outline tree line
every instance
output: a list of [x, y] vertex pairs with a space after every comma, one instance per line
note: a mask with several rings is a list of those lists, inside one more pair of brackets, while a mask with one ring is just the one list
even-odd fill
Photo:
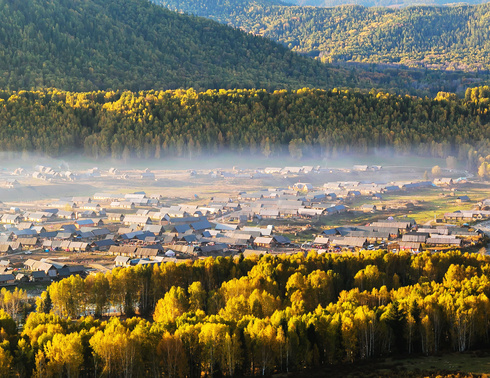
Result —
[[[105, 274], [100, 273], [86, 278], [72, 277], [51, 284], [37, 300], [37, 310], [26, 318], [22, 331], [17, 331], [16, 324], [6, 310], [0, 310], [0, 375], [5, 376], [120, 376], [127, 377], [150, 376], [255, 375], [289, 372], [341, 363], [349, 363], [395, 353], [401, 355], [438, 353], [442, 351], [462, 351], [488, 347], [490, 340], [490, 282], [488, 278], [490, 260], [489, 256], [452, 251], [448, 253], [396, 254], [384, 251], [366, 252], [356, 254], [330, 255], [304, 254], [242, 258], [209, 258], [192, 262], [116, 269]], [[105, 316], [115, 310], [120, 316]]]
[[0, 150], [27, 154], [34, 152], [56, 157], [79, 149], [89, 156], [128, 159], [132, 157], [161, 159], [166, 156], [193, 157], [205, 154], [231, 150], [238, 154], [261, 155], [267, 157], [285, 153], [298, 158], [310, 154], [334, 157], [341, 153], [367, 153], [378, 148], [388, 147], [401, 154], [414, 154], [444, 158], [453, 156], [467, 163], [470, 169], [476, 169], [480, 163], [478, 159], [490, 155], [489, 142], [489, 87], [468, 88], [464, 99], [458, 99], [454, 94], [441, 92], [434, 99], [392, 95], [376, 91], [366, 93], [354, 90], [322, 90], [306, 88], [294, 91], [236, 90], [209, 90], [205, 92], [190, 90], [132, 92], [126, 91], [68, 92], [51, 89], [39, 91], [0, 92]]

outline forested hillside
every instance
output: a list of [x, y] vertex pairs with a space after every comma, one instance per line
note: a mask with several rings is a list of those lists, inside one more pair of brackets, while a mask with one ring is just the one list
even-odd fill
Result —
[[414, 153], [424, 156], [446, 157], [451, 154], [469, 163], [469, 168], [476, 168], [478, 153], [482, 156], [490, 155], [490, 89], [486, 87], [467, 89], [466, 98], [461, 100], [453, 94], [441, 93], [434, 99], [424, 99], [373, 92], [363, 93], [355, 91], [303, 89], [297, 91], [227, 90], [199, 92], [192, 90], [133, 92], [101, 92], [75, 93], [52, 90], [29, 92], [0, 92], [0, 151], [36, 152], [56, 156], [82, 149], [89, 156], [127, 159], [131, 156], [142, 158], [160, 158], [168, 155], [186, 157], [231, 150], [236, 153], [269, 156], [285, 153], [298, 157], [308, 154], [332, 156], [342, 152], [365, 153], [380, 147], [391, 147], [398, 153]]
[[[176, 264], [169, 262], [161, 265], [114, 269], [106, 274], [99, 273], [83, 279], [77, 276], [54, 283], [37, 299], [37, 311], [27, 316], [22, 331], [18, 332], [12, 317], [24, 311], [25, 293], [16, 289], [12, 295], [4, 289], [0, 292], [0, 324], [2, 328], [0, 350], [0, 376], [5, 377], [17, 372], [23, 376], [90, 376], [133, 377], [164, 376], [180, 377], [268, 375], [350, 363], [382, 356], [427, 355], [489, 347], [490, 317], [489, 256], [457, 252], [412, 254], [363, 251], [358, 254], [304, 254], [255, 257], [250, 259], [221, 257]], [[100, 319], [111, 308], [121, 314], [123, 318]], [[453, 365], [446, 373], [459, 368]]]
[[320, 64], [296, 55], [274, 42], [247, 34], [205, 19], [177, 14], [154, 5], [145, 0], [96, 0], [74, 1], [55, 0], [47, 2], [40, 0], [11, 1], [0, 0], [0, 88], [13, 90], [52, 87], [68, 90], [126, 89], [137, 90], [145, 89], [198, 88], [298, 88], [303, 86], [328, 87], [346, 84], [345, 75], [337, 75]]
[[175, 9], [214, 19], [282, 43], [294, 51], [320, 58], [325, 62], [348, 61], [371, 63], [392, 63], [443, 69], [478, 70], [490, 68], [490, 4], [475, 6], [433, 7], [414, 7], [399, 9], [377, 8], [366, 8], [359, 6], [347, 6], [331, 8], [295, 7], [270, 4], [251, 0], [246, 2], [230, 1], [222, 5], [220, 1], [186, 0], [153, 0], [157, 3]]
[[130, 89], [128, 90], [191, 88], [199, 89], [262, 88], [272, 90], [284, 88], [297, 89], [306, 86], [320, 88], [348, 87], [366, 89], [377, 88], [392, 92], [434, 96], [439, 91], [459, 92], [469, 85], [484, 85], [489, 78], [482, 78], [473, 72], [445, 74], [437, 71], [414, 70], [401, 72], [387, 66], [381, 70], [368, 66], [348, 67], [325, 65], [292, 53], [285, 47], [266, 39], [248, 34], [201, 18], [170, 12], [144, 0], [102, 0], [70, 1], [54, 0], [47, 3], [40, 0], [28, 0], [22, 3], [0, 0], [0, 16], [3, 21], [0, 26], [0, 89], [40, 89], [48, 87], [74, 91]]
[[450, 6], [456, 4], [479, 4], [489, 2], [486, 0], [470, 0], [462, 2], [451, 0], [288, 0], [285, 2], [292, 4], [302, 6], [308, 6], [329, 7], [350, 4], [354, 4], [369, 7], [405, 7], [419, 5], [441, 6], [446, 5]]

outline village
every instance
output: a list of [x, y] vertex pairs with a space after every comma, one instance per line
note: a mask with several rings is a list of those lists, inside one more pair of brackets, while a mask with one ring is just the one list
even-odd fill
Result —
[[[386, 249], [393, 252], [408, 251], [414, 253], [453, 249], [477, 250], [486, 245], [486, 234], [478, 228], [478, 222], [490, 218], [490, 200], [483, 197], [475, 199], [463, 194], [476, 185], [465, 177], [441, 177], [430, 180], [417, 179], [380, 182], [371, 179], [379, 174], [381, 178], [386, 169], [380, 166], [356, 165], [348, 169], [329, 169], [318, 166], [286, 167], [271, 167], [249, 170], [238, 169], [178, 172], [187, 180], [219, 180], [220, 191], [195, 193], [170, 187], [163, 190], [159, 180], [168, 180], [168, 172], [144, 170], [123, 172], [112, 167], [106, 170], [95, 168], [79, 172], [37, 165], [30, 170], [21, 168], [2, 171], [3, 193], [15, 193], [41, 180], [47, 184], [95, 182], [94, 187], [110, 190], [79, 196], [56, 196], [28, 201], [6, 200], [0, 206], [0, 286], [43, 284], [77, 274], [83, 276], [124, 266], [176, 263], [211, 257], [289, 253], [336, 253], [347, 251]], [[442, 198], [450, 205], [441, 207], [435, 219], [422, 222], [416, 220], [426, 203], [422, 200], [428, 193]], [[123, 180], [155, 191], [117, 189], [127, 186], [116, 181]], [[289, 184], [282, 187], [267, 185], [267, 177], [274, 183]], [[350, 180], [331, 180], [346, 177]], [[177, 173], [170, 172], [174, 180]]]

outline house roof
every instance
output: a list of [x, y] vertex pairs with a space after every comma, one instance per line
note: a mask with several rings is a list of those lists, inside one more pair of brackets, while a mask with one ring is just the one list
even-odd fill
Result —
[[18, 241], [23, 245], [36, 245], [38, 243], [38, 239], [37, 237], [33, 237], [31, 238], [18, 238], [17, 241]]
[[449, 245], [461, 245], [461, 239], [451, 238], [432, 237], [427, 239], [426, 244], [430, 244]]
[[125, 254], [134, 254], [138, 248], [134, 246], [116, 246], [114, 245], [110, 247], [109, 251], [110, 253]]
[[104, 236], [110, 234], [110, 233], [109, 229], [105, 228], [98, 228], [91, 230], [94, 236]]
[[163, 230], [163, 226], [161, 225], [145, 225], [143, 229], [144, 231], [148, 231], [154, 233], [161, 233]]
[[33, 271], [31, 274], [32, 277], [35, 278], [42, 278], [47, 277], [46, 273], [44, 272], [46, 271]]
[[84, 219], [82, 220], [77, 220], [76, 223], [81, 226], [81, 225], [85, 225], [96, 224], [97, 222], [91, 219]]
[[425, 243], [429, 236], [429, 234], [427, 233], [414, 233], [412, 234], [408, 234], [402, 235], [402, 242], [418, 242]]
[[129, 215], [124, 217], [124, 222], [127, 223], [147, 224], [152, 222], [148, 216], [130, 215]]
[[228, 245], [224, 243], [216, 243], [218, 244], [202, 246], [200, 247], [202, 252], [204, 253], [208, 253], [213, 252], [222, 251], [228, 248]]
[[188, 235], [185, 235], [181, 238], [185, 241], [189, 243], [192, 242], [197, 241], [197, 239], [196, 235], [192, 234]]
[[228, 230], [232, 231], [237, 229], [238, 227], [238, 225], [232, 224], [216, 223], [215, 228], [217, 230]]
[[[145, 234], [147, 233], [145, 232], [140, 230], [136, 230], [136, 231], [129, 232], [121, 235], [121, 238], [124, 239], [133, 239], [143, 235], [145, 237], [150, 235]], [[150, 233], [148, 234], [152, 235], [154, 234]]]
[[367, 243], [367, 239], [364, 237], [347, 237], [349, 236], [342, 238], [335, 238], [332, 242], [332, 244], [341, 246], [358, 247], [362, 247]]
[[116, 256], [116, 258], [114, 260], [115, 263], [119, 263], [126, 264], [130, 259], [130, 257], [124, 256]]
[[63, 267], [59, 269], [58, 270], [58, 276], [62, 277], [66, 277], [70, 275], [71, 273], [68, 267]]
[[212, 228], [212, 226], [210, 222], [206, 219], [204, 220], [203, 220], [196, 222], [190, 224], [190, 227], [197, 231], [204, 230], [208, 228]]
[[291, 240], [285, 236], [281, 235], [276, 235], [272, 238], [279, 244], [290, 244], [291, 242]]
[[37, 231], [32, 229], [24, 229], [20, 230], [16, 230], [12, 232], [18, 237], [27, 236], [37, 235]]
[[11, 244], [3, 243], [1, 244], [0, 245], [0, 253], [4, 253], [12, 250], [11, 246], [9, 245]]
[[252, 234], [254, 233], [258, 233], [258, 235], [263, 236], [270, 236], [273, 230], [272, 226], [264, 228], [256, 227], [244, 226], [241, 231]]
[[184, 233], [190, 230], [190, 226], [186, 224], [183, 224], [179, 225], [175, 225], [173, 229], [178, 233]]
[[139, 256], [146, 257], [150, 257], [157, 256], [160, 251], [158, 249], [146, 248], [138, 248], [136, 251], [136, 255]]
[[98, 247], [104, 247], [113, 245], [117, 244], [111, 239], [102, 239], [104, 240], [96, 241], [92, 244], [95, 244], [97, 248]]
[[2, 220], [3, 222], [10, 221], [19, 221], [17, 220], [21, 219], [19, 215], [13, 214], [5, 214], [2, 216]]
[[[67, 232], [73, 232], [77, 231], [77, 227], [75, 225], [71, 224], [66, 224], [61, 226], [61, 229], [65, 230]], [[79, 223], [79, 224], [83, 224], [84, 221], [79, 221], [83, 223]], [[92, 224], [87, 222], [86, 222], [88, 224]]]
[[15, 280], [15, 278], [13, 274], [9, 273], [10, 274], [0, 274], [0, 282], [4, 282], [8, 281]]
[[387, 228], [391, 228], [406, 229], [411, 227], [412, 223], [409, 221], [379, 221], [371, 223], [371, 226], [376, 227]]
[[69, 269], [70, 273], [74, 274], [83, 273], [85, 271], [85, 267], [82, 265], [68, 265], [67, 268]]
[[254, 241], [255, 244], [271, 244], [273, 240], [273, 238], [271, 237], [257, 237]]
[[324, 237], [320, 236], [318, 236], [314, 239], [313, 244], [317, 244], [324, 245], [329, 243], [329, 238]]
[[52, 231], [50, 232], [43, 232], [39, 234], [39, 237], [44, 238], [53, 238], [57, 236], [58, 232], [56, 231]]

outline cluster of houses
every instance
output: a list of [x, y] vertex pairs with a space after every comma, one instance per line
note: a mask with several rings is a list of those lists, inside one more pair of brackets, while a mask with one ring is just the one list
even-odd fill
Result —
[[271, 189], [254, 192], [240, 192], [236, 198], [224, 197], [215, 197], [206, 204], [201, 206], [184, 204], [169, 206], [164, 206], [161, 196], [156, 195], [152, 196], [141, 192], [126, 194], [96, 193], [93, 197], [82, 197], [64, 198], [50, 203], [47, 208], [33, 212], [12, 208], [0, 216], [0, 222], [6, 225], [11, 225], [10, 230], [21, 229], [30, 229], [30, 221], [38, 226], [50, 223], [71, 220], [78, 222], [82, 219], [98, 218], [111, 222], [120, 222], [126, 225], [164, 225], [179, 222], [180, 218], [205, 216], [211, 219], [219, 218], [223, 221], [244, 223], [250, 221], [266, 219], [278, 219], [287, 217], [310, 218], [339, 213], [347, 211], [347, 207], [342, 203], [343, 199], [338, 197], [333, 193], [328, 194], [323, 191], [314, 191], [310, 184], [297, 183], [292, 188], [282, 189]]
[[[232, 197], [214, 197], [199, 205], [189, 204], [167, 205], [161, 196], [138, 192], [125, 194], [117, 193], [97, 193], [92, 196], [62, 198], [34, 211], [13, 207], [0, 214], [0, 254], [27, 253], [32, 250], [45, 251], [48, 257], [51, 251], [80, 252], [92, 251], [114, 256], [114, 266], [157, 264], [184, 258], [197, 258], [201, 256], [231, 255], [242, 252], [249, 254], [255, 251], [297, 251], [299, 246], [294, 245], [288, 237], [277, 232], [269, 223], [282, 219], [316, 219], [350, 211], [351, 198], [362, 196], [380, 200], [384, 194], [420, 190], [438, 185], [455, 187], [456, 181], [451, 179], [440, 179], [437, 183], [428, 181], [400, 182], [385, 184], [355, 181], [329, 182], [318, 188], [307, 182], [298, 182], [288, 188], [277, 188], [239, 193]], [[462, 247], [479, 241], [482, 235], [479, 231], [449, 225], [433, 227], [416, 225], [413, 221], [384, 220], [361, 226], [344, 226], [325, 230], [312, 241], [303, 245], [305, 249], [329, 250], [382, 247], [415, 251], [433, 247], [454, 246]], [[48, 259], [39, 261], [27, 260], [23, 267], [29, 274], [19, 275], [19, 279], [35, 282], [45, 279], [57, 279], [83, 271], [79, 266], [61, 265]], [[473, 220], [490, 218], [490, 202], [482, 203], [479, 210], [453, 212], [445, 215], [446, 220]], [[264, 174], [303, 174], [321, 172], [321, 167], [306, 167], [266, 168], [260, 171]], [[58, 171], [39, 166], [37, 172], [48, 177]], [[355, 166], [355, 171], [374, 171], [382, 168], [377, 166]], [[96, 168], [86, 174], [101, 175]], [[108, 174], [119, 175], [118, 171], [114, 169]], [[151, 172], [145, 171], [147, 178], [151, 179]], [[462, 196], [461, 202], [468, 200]]]
[[[73, 251], [84, 250], [105, 251], [104, 253], [115, 256], [114, 267], [121, 266], [159, 264], [183, 258], [194, 258], [199, 256], [245, 254], [275, 252], [293, 252], [298, 251], [287, 236], [275, 234], [273, 226], [261, 227], [241, 226], [234, 224], [209, 222], [205, 217], [188, 217], [178, 222], [165, 225], [148, 225], [143, 227], [129, 228], [120, 227], [115, 233], [104, 227], [94, 227], [77, 229], [75, 225], [63, 225], [59, 231], [51, 231], [49, 235], [41, 233], [32, 238], [37, 239], [37, 244], [29, 247], [41, 247], [49, 254], [50, 250], [60, 249]], [[419, 226], [412, 220], [382, 220], [363, 226], [343, 226], [325, 230], [312, 241], [303, 245], [302, 250], [332, 251], [344, 249], [368, 248], [387, 248], [391, 250], [408, 250], [416, 252], [429, 247], [462, 247], [480, 242], [482, 235], [481, 231], [449, 225], [435, 226]], [[24, 264], [25, 273], [12, 274], [9, 270], [9, 260], [0, 261], [0, 285], [10, 285], [22, 282], [46, 282], [67, 277], [72, 274], [87, 274], [87, 269], [82, 266], [64, 264], [46, 258], [41, 260], [27, 259]], [[70, 240], [56, 240], [59, 236], [74, 239], [88, 238], [95, 240], [89, 243]], [[84, 249], [70, 248], [72, 243], [84, 244]]]
[[[7, 253], [38, 248], [48, 251], [59, 250], [74, 252], [81, 251], [107, 251], [111, 254], [134, 258], [153, 258], [169, 249], [195, 256], [228, 250], [242, 251], [248, 248], [288, 247], [292, 243], [287, 237], [273, 234], [274, 227], [251, 227], [244, 225], [250, 220], [278, 219], [282, 216], [310, 218], [347, 211], [346, 205], [338, 203], [339, 199], [334, 193], [311, 191], [305, 192], [304, 187], [309, 184], [294, 185], [292, 189], [272, 189], [249, 193], [241, 192], [236, 199], [214, 197], [206, 206], [190, 205], [179, 205], [159, 207], [160, 199], [147, 197], [143, 192], [124, 195], [125, 200], [143, 202], [146, 207], [125, 214], [121, 213], [105, 212], [104, 204], [112, 204], [117, 195], [98, 193], [92, 197], [101, 201], [97, 218], [61, 218], [56, 207], [33, 213], [27, 212], [2, 215], [3, 228], [0, 232], [0, 252]], [[341, 246], [358, 247], [366, 243], [395, 240], [415, 225], [405, 225], [399, 227], [388, 220], [382, 227], [379, 223], [368, 226], [346, 227], [328, 231], [327, 240], [318, 240], [318, 243]], [[93, 203], [91, 198], [75, 198], [70, 199], [70, 203]], [[423, 244], [430, 244], [427, 239], [417, 238]], [[351, 238], [366, 238], [363, 243]], [[446, 244], [457, 245], [453, 239]], [[178, 251], [179, 245], [186, 247]]]
[[[349, 211], [348, 206], [350, 198], [366, 196], [371, 199], [382, 199], [383, 194], [418, 190], [434, 186], [434, 182], [426, 181], [382, 184], [371, 182], [361, 182], [357, 181], [341, 182], [337, 181], [324, 184], [322, 188], [315, 188], [309, 183], [299, 182], [286, 189], [269, 189], [251, 192], [241, 192], [235, 198], [223, 197], [216, 197], [203, 206], [181, 204], [176, 206], [164, 206], [160, 195], [148, 195], [142, 192], [125, 194], [97, 193], [91, 197], [82, 197], [62, 198], [49, 204], [48, 208], [31, 212], [26, 211], [22, 212], [16, 207], [0, 216], [0, 223], [14, 225], [27, 222], [39, 224], [64, 220], [86, 219], [99, 217], [114, 222], [122, 222], [127, 225], [136, 223], [140, 225], [153, 224], [164, 224], [174, 218], [190, 216], [206, 216], [228, 222], [237, 222], [260, 221], [266, 219], [301, 218], [317, 218]], [[367, 204], [360, 210], [365, 211], [375, 211], [381, 205]], [[297, 167], [304, 170], [317, 169], [314, 167]], [[459, 200], [463, 202], [469, 200], [463, 196]]]
[[[485, 199], [479, 203], [478, 209], [470, 210], [461, 210], [453, 212], [449, 212], [444, 214], [444, 219], [447, 221], [468, 221], [466, 222], [481, 220], [486, 220], [490, 218], [490, 199]], [[468, 200], [467, 196], [460, 197], [464, 203]]]
[[[340, 196], [347, 197], [370, 196], [395, 193], [400, 192], [419, 190], [434, 187], [434, 183], [431, 181], [409, 181], [385, 183], [368, 182], [354, 181], [338, 181], [334, 182], [324, 183], [323, 190], [327, 192], [332, 192]], [[381, 198], [381, 196], [377, 196], [377, 198]]]
[[378, 248], [386, 248], [392, 250], [406, 250], [417, 252], [430, 248], [455, 247], [462, 247], [476, 244], [482, 240], [483, 233], [477, 229], [471, 229], [467, 227], [459, 227], [449, 224], [432, 226], [418, 225], [412, 220], [386, 220], [373, 222], [365, 226], [343, 226], [325, 230], [312, 241], [305, 246], [321, 250], [328, 250], [344, 248], [367, 248], [371, 249]]
[[[155, 174], [148, 169], [129, 173], [122, 173], [116, 168], [111, 168], [106, 171], [102, 171], [97, 166], [83, 171], [78, 171], [70, 170], [66, 164], [61, 164], [60, 166], [55, 168], [50, 166], [36, 165], [33, 170], [20, 167], [11, 172], [11, 176], [26, 177], [30, 177], [41, 180], [59, 182], [98, 178], [104, 176], [121, 179], [138, 179], [155, 180]], [[19, 182], [13, 178], [6, 180], [4, 186], [11, 188], [20, 186]]]
[[[299, 176], [311, 174], [318, 174], [318, 173], [331, 170], [324, 167], [316, 166], [289, 166], [287, 167], [269, 167], [253, 169], [239, 169], [235, 167], [230, 170], [221, 169], [213, 170], [208, 173], [211, 177], [215, 178], [232, 179], [232, 178], [257, 179], [280, 175], [281, 176]], [[198, 173], [195, 171], [191, 171], [191, 176], [194, 176]]]
[[18, 284], [33, 283], [48, 283], [54, 280], [66, 278], [72, 275], [79, 275], [83, 277], [87, 275], [87, 269], [81, 265], [69, 265], [46, 259], [37, 260], [29, 259], [24, 262], [23, 266], [22, 273], [17, 269], [14, 271], [11, 266], [10, 260], [0, 260], [0, 286], [9, 286]]

